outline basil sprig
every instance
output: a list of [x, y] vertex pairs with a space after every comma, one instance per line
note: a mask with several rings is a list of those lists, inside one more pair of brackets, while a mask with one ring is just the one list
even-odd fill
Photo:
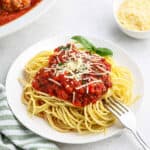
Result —
[[72, 39], [78, 42], [86, 49], [92, 52], [94, 52], [101, 56], [112, 56], [113, 54], [113, 53], [110, 49], [106, 48], [96, 47], [90, 42], [85, 38], [82, 36], [74, 36], [70, 39]]
[[112, 56], [113, 54], [113, 53], [110, 49], [106, 48], [97, 48], [95, 51], [96, 53], [102, 56]]
[[70, 49], [70, 46], [72, 45], [69, 44], [65, 46], [60, 46], [59, 49], [62, 50], [66, 50]]

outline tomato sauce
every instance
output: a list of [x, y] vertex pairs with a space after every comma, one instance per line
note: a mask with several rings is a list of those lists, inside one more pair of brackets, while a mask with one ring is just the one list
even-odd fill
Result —
[[41, 0], [32, 0], [31, 2], [31, 6], [30, 7], [19, 11], [11, 12], [7, 12], [7, 11], [0, 8], [0, 26], [1, 26], [10, 22], [18, 18], [26, 13], [38, 4]]
[[94, 103], [103, 96], [112, 85], [110, 77], [111, 65], [105, 60], [106, 59], [95, 54], [92, 54], [88, 52], [82, 52], [78, 50], [77, 49], [74, 45], [73, 45], [71, 49], [69, 44], [65, 47], [62, 46], [55, 49], [53, 54], [49, 57], [49, 63], [48, 67], [42, 68], [39, 71], [35, 76], [32, 85], [36, 90], [49, 94], [50, 96], [54, 96], [72, 103], [74, 105], [79, 107], [83, 107], [91, 103]]

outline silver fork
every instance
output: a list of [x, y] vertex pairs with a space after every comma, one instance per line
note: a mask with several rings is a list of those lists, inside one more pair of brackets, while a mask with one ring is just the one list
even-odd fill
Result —
[[145, 142], [142, 138], [137, 130], [136, 121], [135, 117], [132, 111], [126, 106], [120, 102], [114, 99], [109, 99], [109, 101], [105, 102], [105, 107], [117, 117], [125, 128], [126, 128], [130, 131], [132, 132], [132, 133], [135, 137], [141, 146], [142, 146], [144, 150], [150, 150], [150, 148]]

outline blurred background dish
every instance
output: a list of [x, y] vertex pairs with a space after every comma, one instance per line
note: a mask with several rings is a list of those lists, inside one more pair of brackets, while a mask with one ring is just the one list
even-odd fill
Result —
[[12, 0], [10, 3], [10, 0], [1, 0], [0, 7], [0, 37], [2, 37], [12, 33], [18, 30], [31, 23], [39, 17], [50, 9], [56, 0]]
[[[139, 1], [135, 0], [114, 0], [113, 7], [113, 11], [115, 20], [118, 26], [121, 30], [122, 31], [129, 36], [138, 39], [143, 39], [150, 38], [150, 26], [148, 29], [148, 27], [150, 24], [150, 19], [149, 15], [150, 15], [149, 11], [150, 5], [150, 1], [144, 0]], [[147, 9], [148, 11], [148, 12], [146, 11]], [[149, 4], [146, 4], [147, 3]]]
[[31, 7], [33, 4], [33, 3], [37, 3], [41, 1], [39, 0], [1, 0], [1, 9], [6, 11], [9, 12], [13, 12], [20, 11], [27, 8]]
[[2, 26], [20, 17], [26, 13], [41, 2], [41, 0], [1, 0], [0, 7], [1, 11], [0, 9], [0, 26]]

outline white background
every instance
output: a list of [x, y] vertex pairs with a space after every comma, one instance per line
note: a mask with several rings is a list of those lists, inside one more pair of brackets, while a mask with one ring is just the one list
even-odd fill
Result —
[[[38, 20], [32, 24], [24, 28], [24, 29], [6, 37], [0, 39], [0, 82], [5, 83], [6, 74], [11, 64], [18, 55], [28, 47], [34, 43], [45, 38], [53, 36], [59, 34], [65, 34], [69, 33], [78, 34], [87, 34], [102, 38], [103, 39], [110, 40], [124, 48], [129, 55], [138, 63], [144, 76], [145, 84], [145, 95], [143, 99], [143, 103], [139, 112], [137, 120], [139, 129], [144, 136], [145, 140], [150, 144], [150, 87], [149, 89], [150, 81], [150, 40], [136, 40], [126, 36], [119, 30], [114, 20], [113, 16], [112, 5], [112, 1], [108, 0], [58, 0], [53, 8]], [[61, 150], [118, 150], [139, 150], [141, 149], [132, 136], [129, 133], [125, 132], [120, 136], [114, 137], [110, 139], [103, 141], [90, 144], [76, 145], [58, 144]]]

